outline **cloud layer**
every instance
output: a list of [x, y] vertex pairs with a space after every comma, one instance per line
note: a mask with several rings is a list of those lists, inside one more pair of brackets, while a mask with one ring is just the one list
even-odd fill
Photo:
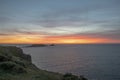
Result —
[[[120, 32], [120, 4], [119, 6], [120, 1], [118, 0], [106, 0], [102, 1], [98, 0], [71, 0], [67, 1], [63, 0], [19, 0], [21, 1], [14, 0], [8, 1], [10, 0], [1, 0], [0, 3], [0, 36], [1, 44], [3, 39], [5, 44], [6, 41], [6, 43], [10, 43], [15, 40], [17, 42], [27, 42], [31, 43], [32, 41], [36, 40], [39, 42], [43, 42], [48, 39], [51, 41], [46, 43], [56, 42], [67, 43], [67, 42], [80, 43], [82, 39], [83, 38], [85, 38], [83, 42], [87, 42], [89, 40], [92, 42], [97, 42], [98, 40], [98, 43], [103, 42], [112, 42], [116, 43], [116, 42], [120, 43], [120, 36], [119, 38]], [[6, 40], [10, 37], [11, 42]], [[20, 38], [18, 39], [14, 39], [18, 37]], [[65, 40], [60, 40], [64, 38]], [[57, 37], [57, 42], [56, 40]], [[69, 41], [68, 40], [72, 39]]]

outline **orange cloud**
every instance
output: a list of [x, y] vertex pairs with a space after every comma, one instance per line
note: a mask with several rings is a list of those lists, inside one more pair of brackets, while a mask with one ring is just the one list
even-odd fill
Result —
[[50, 44], [48, 43], [63, 44], [79, 44], [84, 43], [82, 44], [89, 43], [120, 43], [120, 40], [115, 40], [102, 37], [100, 38], [101, 37], [98, 38], [87, 36], [74, 35], [70, 35], [58, 36], [43, 36], [45, 37], [41, 36], [36, 36], [30, 35], [32, 36], [28, 35], [30, 36], [26, 35], [17, 35], [13, 36], [1, 36], [0, 39], [0, 43], [12, 43], [10, 44], [15, 43], [13, 44], [17, 43], [21, 44], [19, 43], [23, 44], [21, 43], [26, 44], [24, 43], [29, 44], [29, 43], [32, 44], [30, 43], [34, 44], [32, 43], [40, 44], [38, 43], [43, 43], [46, 44], [44, 43]]

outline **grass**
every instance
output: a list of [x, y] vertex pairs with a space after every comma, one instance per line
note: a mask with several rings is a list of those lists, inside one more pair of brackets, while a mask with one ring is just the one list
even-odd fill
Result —
[[33, 64], [32, 64], [31, 60], [31, 56], [29, 55], [23, 54], [23, 53], [22, 49], [12, 46], [0, 46], [0, 80], [88, 80], [82, 76], [80, 77], [70, 74], [65, 74], [65, 75], [58, 73], [51, 72], [44, 70], [39, 69]]
[[60, 80], [62, 79], [62, 75], [60, 74], [47, 71], [39, 69], [33, 64], [31, 62], [30, 56], [28, 55], [23, 54], [23, 53], [22, 49], [16, 47], [6, 46], [0, 46], [0, 80]]

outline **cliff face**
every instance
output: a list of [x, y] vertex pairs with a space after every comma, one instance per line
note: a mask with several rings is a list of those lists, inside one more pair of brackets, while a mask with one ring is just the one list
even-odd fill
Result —
[[38, 69], [35, 65], [32, 64], [31, 60], [31, 56], [29, 55], [24, 54], [22, 50], [22, 49], [16, 47], [10, 46], [0, 46], [0, 80], [61, 80], [61, 76], [62, 78], [61, 74], [50, 72], [43, 70]]
[[71, 74], [67, 74], [63, 75], [58, 73], [51, 72], [39, 69], [33, 64], [32, 64], [31, 60], [31, 56], [29, 55], [24, 54], [22, 50], [23, 49], [17, 48], [19, 47], [7, 46], [0, 46], [0, 80], [88, 80], [82, 76], [79, 77]]
[[14, 46], [0, 46], [0, 53], [5, 53], [2, 55], [9, 55], [19, 57], [23, 59], [31, 62], [31, 56], [23, 53], [23, 50], [20, 48], [18, 48]]

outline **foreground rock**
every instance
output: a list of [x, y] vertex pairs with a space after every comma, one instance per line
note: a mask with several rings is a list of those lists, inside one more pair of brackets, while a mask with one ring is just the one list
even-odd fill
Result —
[[3, 46], [5, 47], [1, 46], [0, 47], [0, 80], [60, 80], [62, 79], [62, 75], [57, 73], [50, 72], [43, 70], [38, 69], [36, 66], [31, 63], [31, 56], [29, 55], [23, 54], [23, 53], [22, 49], [15, 47]]
[[23, 54], [23, 53], [22, 49], [18, 48], [19, 47], [9, 46], [0, 46], [0, 80], [88, 80], [82, 76], [83, 77], [79, 77], [71, 74], [67, 74], [63, 75], [58, 73], [51, 72], [39, 69], [33, 64], [32, 64], [31, 60], [31, 56], [26, 54]]

